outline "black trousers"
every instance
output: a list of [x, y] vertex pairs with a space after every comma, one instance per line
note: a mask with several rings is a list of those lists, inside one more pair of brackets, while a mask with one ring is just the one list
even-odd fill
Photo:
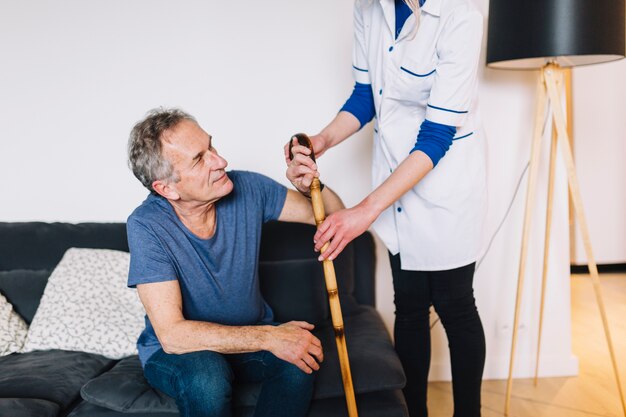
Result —
[[396, 311], [394, 331], [395, 347], [407, 376], [407, 383], [404, 392], [411, 417], [427, 417], [427, 383], [430, 364], [431, 348], [429, 312], [431, 304], [439, 316], [447, 335], [450, 350], [454, 404], [454, 417], [480, 417], [480, 391], [485, 358], [485, 340], [483, 328], [476, 306], [472, 287], [475, 263], [455, 269], [442, 271], [408, 271], [400, 269], [400, 255], [390, 256], [395, 295], [394, 300]]

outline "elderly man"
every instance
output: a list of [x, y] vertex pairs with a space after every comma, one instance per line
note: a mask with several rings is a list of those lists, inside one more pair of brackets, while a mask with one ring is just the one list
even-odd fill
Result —
[[[226, 171], [227, 163], [216, 151], [212, 136], [206, 133], [189, 114], [175, 110], [154, 110], [133, 128], [129, 142], [129, 163], [135, 175], [151, 193], [147, 198], [128, 218], [127, 226], [131, 260], [128, 285], [136, 288], [147, 313], [146, 326], [138, 341], [139, 355], [146, 379], [154, 387], [175, 398], [182, 417], [231, 416], [232, 381], [260, 381], [262, 385], [254, 416], [305, 416], [312, 396], [313, 376], [323, 358], [322, 344], [311, 332], [313, 325], [298, 320], [282, 324], [273, 323], [272, 311], [260, 294], [257, 268], [262, 223], [272, 220], [314, 223], [313, 215], [307, 193], [312, 177], [319, 174], [305, 147], [294, 147], [297, 154], [286, 175], [301, 193], [290, 190], [263, 175], [242, 171]], [[333, 212], [343, 207], [340, 199], [326, 186], [322, 193], [327, 212]]]

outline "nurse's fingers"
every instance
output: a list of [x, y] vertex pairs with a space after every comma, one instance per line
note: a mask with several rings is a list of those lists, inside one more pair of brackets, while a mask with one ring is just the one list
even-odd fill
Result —
[[325, 244], [328, 239], [322, 241], [322, 236], [328, 231], [331, 226], [330, 222], [327, 217], [327, 219], [318, 226], [313, 238], [315, 245], [315, 251], [319, 251], [321, 247]]
[[[336, 245], [337, 244], [332, 241], [336, 239], [342, 239], [338, 232], [335, 226], [331, 226], [315, 240], [315, 250], [320, 251], [325, 244], [330, 241], [328, 249], [327, 247], [324, 253], [332, 253]], [[324, 258], [328, 257], [324, 254]]]
[[339, 241], [336, 237], [331, 243], [327, 249], [322, 256], [324, 257], [322, 258], [328, 259], [332, 261], [336, 259], [344, 249], [349, 241], [346, 239], [341, 239], [334, 250], [332, 249], [331, 248], [332, 242]]
[[[343, 240], [343, 235], [337, 232], [331, 239], [327, 247], [322, 254], [318, 257], [318, 261], [322, 261], [326, 259], [333, 260], [334, 258], [332, 256], [340, 245]], [[341, 252], [341, 250], [338, 251]]]

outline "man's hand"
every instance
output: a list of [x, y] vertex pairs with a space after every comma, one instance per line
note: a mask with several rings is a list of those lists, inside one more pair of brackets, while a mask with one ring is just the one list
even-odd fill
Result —
[[320, 340], [310, 332], [314, 327], [313, 325], [303, 321], [292, 321], [272, 328], [270, 335], [271, 339], [270, 342], [269, 351], [279, 358], [297, 366], [305, 373], [309, 374], [320, 369], [319, 363], [323, 362], [323, 352]]
[[[309, 137], [311, 142], [316, 159], [322, 156], [329, 147], [328, 140], [322, 133]], [[293, 142], [294, 138], [293, 138], [285, 144], [284, 149], [284, 155], [286, 164], [289, 166], [291, 159], [289, 156], [289, 149], [290, 143], [297, 144], [297, 140]]]
[[314, 236], [315, 251], [320, 251], [323, 246], [330, 240], [329, 245], [319, 257], [320, 261], [325, 259], [334, 260], [343, 250], [347, 244], [367, 230], [379, 214], [374, 210], [361, 205], [355, 207], [338, 211], [328, 216], [318, 228]]
[[319, 177], [319, 173], [317, 170], [317, 166], [314, 161], [310, 158], [311, 150], [305, 146], [299, 145], [295, 137], [291, 139], [293, 145], [291, 150], [293, 155], [293, 159], [289, 159], [289, 154], [288, 145], [286, 145], [286, 160], [288, 167], [286, 172], [286, 176], [298, 191], [307, 196], [309, 196], [311, 183], [315, 177]]

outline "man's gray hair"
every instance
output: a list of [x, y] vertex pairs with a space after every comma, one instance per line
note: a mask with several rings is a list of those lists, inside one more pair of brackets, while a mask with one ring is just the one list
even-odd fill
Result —
[[189, 120], [197, 123], [194, 117], [179, 109], [158, 108], [148, 112], [147, 116], [133, 127], [128, 141], [128, 164], [134, 174], [145, 187], [153, 193], [156, 193], [151, 184], [157, 180], [177, 182], [179, 180], [170, 163], [162, 156], [162, 138], [164, 133], [174, 128], [182, 121]]

